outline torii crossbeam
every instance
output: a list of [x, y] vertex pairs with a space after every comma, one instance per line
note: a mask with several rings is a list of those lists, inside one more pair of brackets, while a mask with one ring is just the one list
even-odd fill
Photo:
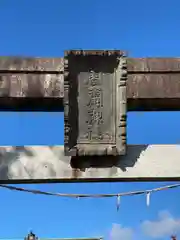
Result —
[[[64, 94], [63, 81], [63, 58], [31, 58], [9, 57], [0, 57], [0, 110], [23, 111], [38, 111], [42, 110], [53, 111], [63, 111], [63, 98]], [[127, 86], [127, 103], [128, 111], [171, 111], [180, 110], [180, 58], [127, 58], [128, 73]]]
[[[179, 161], [180, 151], [180, 145], [141, 145], [127, 146], [128, 150], [126, 156], [122, 156], [120, 160], [116, 157], [99, 157], [99, 159], [91, 157], [74, 159], [63, 155], [63, 146], [40, 146], [0, 147], [2, 167], [0, 165], [0, 182], [49, 182], [52, 180], [57, 182], [72, 181], [76, 180], [81, 181], [109, 181], [134, 180], [151, 179], [162, 177], [170, 180], [178, 178], [180, 175]], [[0, 57], [0, 110], [15, 111], [64, 111], [63, 105], [64, 93], [64, 58], [42, 58]], [[127, 111], [176, 111], [180, 110], [180, 58], [127, 58]], [[34, 159], [33, 164], [29, 164], [30, 159], [26, 153], [26, 149], [33, 152]], [[8, 162], [10, 151], [13, 160]], [[15, 159], [14, 157], [18, 151], [19, 157]], [[37, 169], [37, 162], [39, 167]]]

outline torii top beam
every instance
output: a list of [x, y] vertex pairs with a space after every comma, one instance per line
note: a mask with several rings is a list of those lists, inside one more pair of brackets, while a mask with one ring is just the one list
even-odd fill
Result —
[[[21, 111], [28, 110], [45, 110], [49, 111], [57, 109], [63, 111], [63, 98], [64, 94], [63, 81], [63, 58], [36, 58], [14, 57], [0, 57], [0, 109], [3, 110]], [[180, 82], [179, 78], [180, 74], [180, 58], [127, 58], [128, 73], [127, 86], [127, 103], [128, 111], [160, 111], [165, 110], [172, 111], [180, 109]]]

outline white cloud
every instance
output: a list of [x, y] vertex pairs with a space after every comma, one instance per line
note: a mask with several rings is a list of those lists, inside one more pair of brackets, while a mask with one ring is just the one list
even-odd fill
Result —
[[134, 231], [130, 228], [123, 227], [119, 224], [113, 224], [110, 234], [110, 239], [113, 240], [117, 240], [121, 239], [126, 240], [132, 240], [133, 232]]
[[134, 229], [130, 227], [124, 227], [120, 224], [113, 224], [112, 227], [110, 234], [110, 240], [117, 240], [121, 239], [126, 240], [132, 240], [139, 231], [140, 236], [142, 233], [148, 237], [156, 239], [165, 237], [169, 237], [169, 239], [171, 235], [178, 235], [179, 232], [180, 234], [180, 218], [176, 218], [171, 215], [168, 211], [160, 211], [156, 220], [152, 221], [148, 220], [143, 221], [140, 226], [140, 229]]
[[144, 234], [152, 238], [159, 238], [169, 236], [173, 234], [175, 234], [175, 235], [180, 232], [180, 218], [175, 218], [167, 211], [160, 211], [158, 215], [158, 220], [154, 221], [150, 221], [148, 220], [144, 221], [141, 225], [141, 229]]

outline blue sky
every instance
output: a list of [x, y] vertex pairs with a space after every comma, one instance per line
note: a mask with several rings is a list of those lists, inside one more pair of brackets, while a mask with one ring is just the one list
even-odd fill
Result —
[[[120, 49], [127, 50], [132, 57], [162, 56], [176, 57], [180, 56], [180, 31], [179, 27], [180, 21], [179, 12], [180, 4], [178, 0], [169, 1], [161, 0], [156, 1], [130, 0], [123, 1], [117, 0], [50, 0], [30, 0], [0, 0], [0, 55], [8, 56], [12, 55], [27, 56], [61, 57], [65, 49], [85, 48], [92, 49]], [[40, 237], [46, 238], [51, 237], [84, 237], [103, 236], [107, 239], [122, 239], [129, 240], [133, 234], [133, 239], [152, 239], [157, 235], [166, 240], [171, 231], [180, 232], [180, 210], [179, 203], [180, 193], [178, 189], [174, 189], [153, 194], [150, 207], [145, 205], [145, 196], [123, 197], [119, 212], [116, 211], [116, 199], [97, 199], [75, 200], [33, 195], [1, 189], [0, 194], [2, 227], [0, 229], [0, 238], [23, 238], [31, 229]], [[1, 132], [0, 145], [18, 145], [41, 144], [46, 145], [63, 144], [63, 113], [6, 113], [0, 112]], [[128, 118], [128, 144], [172, 143], [176, 144], [180, 142], [180, 135], [177, 130], [180, 114], [176, 113], [129, 113]], [[31, 187], [49, 191], [54, 191], [74, 193], [101, 193], [117, 192], [157, 187], [169, 183], [119, 183], [77, 184], [32, 185]]]

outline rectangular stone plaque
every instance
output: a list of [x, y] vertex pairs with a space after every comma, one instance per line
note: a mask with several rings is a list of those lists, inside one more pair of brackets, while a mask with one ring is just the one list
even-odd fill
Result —
[[126, 59], [122, 51], [66, 51], [64, 61], [64, 110], [65, 140], [64, 138], [65, 152], [65, 156], [90, 155], [124, 155], [126, 151], [126, 86], [127, 72]]

